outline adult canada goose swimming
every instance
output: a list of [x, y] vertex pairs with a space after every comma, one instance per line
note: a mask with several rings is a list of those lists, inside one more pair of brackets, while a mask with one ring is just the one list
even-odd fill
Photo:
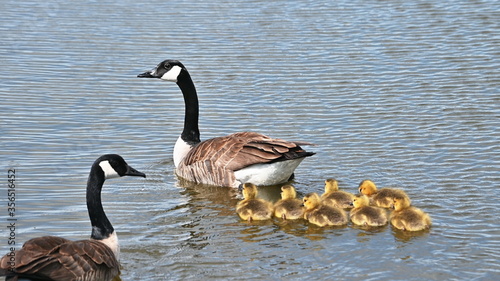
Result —
[[167, 81], [175, 82], [181, 90], [185, 100], [185, 111], [184, 128], [175, 145], [173, 155], [177, 175], [193, 182], [219, 186], [228, 186], [237, 188], [240, 184], [251, 182], [259, 186], [273, 185], [287, 182], [292, 176], [294, 171], [304, 158], [316, 154], [303, 150], [300, 146], [308, 143], [300, 142], [291, 142], [280, 139], [274, 139], [258, 133], [250, 132], [241, 132], [222, 137], [218, 137], [200, 142], [200, 134], [198, 125], [199, 109], [197, 93], [194, 84], [188, 71], [181, 62], [174, 60], [164, 60], [153, 69], [137, 76], [144, 78], [157, 78]]
[[33, 278], [68, 281], [73, 280], [110, 280], [119, 273], [119, 247], [116, 234], [102, 207], [101, 198], [101, 191], [104, 180], [124, 176], [138, 176], [145, 177], [145, 174], [138, 171], [128, 165], [121, 156], [114, 154], [108, 154], [100, 157], [95, 161], [91, 168], [87, 183], [87, 189], [86, 193], [87, 207], [92, 227], [90, 240], [71, 241], [60, 237], [48, 236], [34, 238], [26, 242], [20, 250], [5, 255], [0, 261], [0, 268], [12, 275], [25, 276]]

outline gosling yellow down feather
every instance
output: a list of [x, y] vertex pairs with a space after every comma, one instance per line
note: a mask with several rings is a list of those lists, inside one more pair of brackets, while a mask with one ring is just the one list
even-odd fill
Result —
[[324, 204], [330, 206], [344, 209], [348, 209], [353, 208], [351, 204], [354, 198], [354, 194], [347, 192], [339, 190], [338, 184], [337, 180], [333, 179], [326, 179], [325, 182], [325, 192], [322, 194], [321, 199]]
[[382, 208], [373, 206], [369, 206], [369, 198], [365, 195], [361, 195], [354, 198], [352, 203], [354, 208], [350, 212], [349, 216], [352, 223], [356, 225], [367, 226], [382, 226], [388, 223], [387, 211]]

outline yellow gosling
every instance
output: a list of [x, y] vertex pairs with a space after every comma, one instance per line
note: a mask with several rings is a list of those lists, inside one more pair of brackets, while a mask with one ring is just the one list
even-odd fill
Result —
[[321, 227], [326, 226], [336, 226], [345, 225], [349, 222], [346, 214], [344, 210], [322, 204], [319, 195], [316, 193], [308, 193], [303, 199], [303, 205], [305, 206], [306, 210], [304, 214], [304, 218], [310, 222]]
[[256, 198], [257, 194], [257, 188], [254, 184], [250, 183], [244, 183], [242, 192], [245, 199], [237, 203], [236, 210], [237, 213], [241, 219], [249, 221], [258, 220], [266, 220], [271, 219], [273, 212], [273, 204], [265, 200]]
[[347, 192], [339, 190], [337, 180], [333, 179], [326, 179], [325, 182], [325, 191], [321, 197], [322, 202], [326, 205], [339, 208], [348, 209], [352, 208], [351, 204], [354, 198], [354, 194]]
[[384, 209], [379, 207], [369, 206], [369, 198], [365, 195], [361, 195], [354, 198], [352, 203], [354, 208], [350, 212], [349, 216], [352, 223], [356, 225], [367, 226], [382, 226], [388, 223], [387, 211]]
[[299, 219], [303, 218], [304, 214], [304, 209], [305, 209], [302, 205], [302, 201], [296, 198], [296, 192], [295, 188], [291, 185], [286, 185], [281, 187], [281, 199], [275, 203], [274, 208], [274, 215], [279, 218], [292, 220]]
[[386, 208], [391, 208], [393, 204], [393, 199], [396, 197], [405, 197], [409, 199], [408, 195], [404, 191], [400, 189], [386, 188], [378, 189], [373, 181], [369, 180], [365, 180], [360, 183], [358, 189], [361, 194], [366, 195], [370, 198], [370, 205]]
[[411, 206], [411, 200], [407, 197], [397, 197], [393, 199], [393, 210], [390, 216], [390, 221], [393, 226], [398, 229], [408, 231], [417, 231], [424, 230], [430, 228], [431, 224], [431, 219], [429, 215], [418, 208]]

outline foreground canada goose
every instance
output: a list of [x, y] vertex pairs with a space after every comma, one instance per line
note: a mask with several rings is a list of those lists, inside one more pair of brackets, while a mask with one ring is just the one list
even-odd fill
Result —
[[337, 180], [333, 179], [326, 179], [325, 182], [325, 191], [321, 197], [322, 202], [327, 205], [339, 208], [348, 209], [352, 208], [351, 204], [354, 198], [354, 194], [347, 192], [339, 190]]
[[48, 236], [34, 238], [26, 242], [20, 250], [5, 255], [0, 262], [0, 267], [13, 275], [33, 277], [44, 279], [68, 281], [73, 280], [110, 280], [119, 273], [119, 248], [117, 236], [103, 209], [101, 202], [101, 191], [104, 180], [124, 176], [136, 176], [145, 177], [145, 174], [138, 171], [128, 165], [121, 156], [114, 154], [108, 154], [100, 157], [95, 161], [91, 168], [87, 183], [86, 197], [87, 201], [87, 207], [92, 227], [90, 240], [71, 241], [60, 237]]
[[246, 183], [242, 185], [242, 191], [244, 199], [238, 202], [236, 207], [236, 211], [240, 218], [244, 220], [250, 221], [257, 220], [267, 220], [272, 218], [273, 212], [273, 204], [265, 200], [256, 198], [258, 192], [257, 188], [254, 184], [250, 183]]
[[339, 208], [328, 206], [321, 203], [321, 199], [317, 193], [310, 193], [303, 197], [303, 204], [306, 209], [304, 214], [304, 218], [309, 221], [309, 222], [322, 227], [325, 226], [333, 226], [346, 225], [348, 221], [345, 211]]
[[396, 228], [401, 230], [412, 231], [417, 231], [424, 230], [430, 228], [431, 224], [431, 219], [429, 215], [418, 208], [411, 206], [411, 202], [409, 198], [404, 196], [402, 197], [395, 197], [393, 200], [393, 209], [394, 209], [391, 213], [390, 218], [391, 224]]
[[308, 143], [292, 142], [279, 139], [273, 139], [261, 134], [252, 132], [241, 132], [200, 142], [200, 134], [198, 126], [199, 109], [197, 93], [190, 75], [182, 63], [175, 60], [165, 60], [157, 65], [153, 70], [137, 75], [143, 78], [157, 78], [167, 81], [175, 82], [181, 90], [185, 100], [185, 111], [184, 128], [175, 145], [173, 155], [177, 175], [190, 181], [211, 185], [237, 187], [242, 183], [251, 182], [259, 186], [275, 185], [289, 181], [294, 171], [304, 158], [316, 154], [303, 150], [299, 145]]
[[286, 185], [281, 187], [281, 199], [277, 201], [274, 205], [274, 215], [279, 218], [292, 220], [299, 219], [303, 218], [304, 214], [304, 208], [302, 205], [302, 201], [296, 198], [296, 192], [295, 188], [291, 185]]
[[386, 208], [391, 208], [393, 204], [393, 199], [396, 197], [405, 197], [409, 198], [407, 194], [401, 189], [387, 188], [378, 189], [374, 182], [370, 180], [363, 180], [360, 184], [358, 188], [361, 194], [366, 195], [370, 198], [370, 204], [376, 206]]
[[369, 206], [369, 198], [365, 195], [363, 195], [354, 197], [352, 204], [354, 208], [351, 210], [349, 215], [352, 222], [357, 225], [368, 226], [382, 226], [388, 224], [387, 211], [384, 209], [379, 207]]

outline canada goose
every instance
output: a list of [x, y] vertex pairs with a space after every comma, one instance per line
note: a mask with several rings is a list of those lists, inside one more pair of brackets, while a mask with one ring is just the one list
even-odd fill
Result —
[[339, 208], [329, 206], [322, 204], [319, 195], [316, 193], [310, 193], [303, 197], [303, 204], [306, 209], [304, 214], [304, 218], [309, 221], [309, 222], [322, 227], [325, 226], [335, 226], [346, 225], [348, 221], [345, 211]]
[[346, 209], [352, 208], [351, 202], [353, 201], [354, 195], [348, 192], [343, 191], [339, 190], [337, 180], [333, 179], [326, 179], [325, 182], [325, 192], [322, 194], [321, 199], [324, 204], [335, 207]]
[[249, 221], [258, 220], [266, 220], [271, 219], [273, 212], [273, 205], [269, 202], [265, 200], [256, 198], [258, 192], [257, 188], [254, 184], [250, 183], [246, 183], [241, 187], [243, 188], [242, 192], [244, 197], [245, 198], [237, 203], [236, 211], [241, 219]]
[[10, 253], [4, 256], [0, 262], [0, 267], [15, 275], [22, 276], [27, 276], [45, 279], [66, 281], [71, 280], [110, 280], [119, 273], [119, 248], [117, 236], [103, 209], [101, 201], [101, 191], [104, 180], [124, 176], [137, 176], [146, 177], [144, 173], [140, 172], [129, 166], [121, 156], [114, 154], [108, 154], [100, 157], [94, 162], [91, 168], [87, 183], [86, 197], [87, 201], [87, 207], [92, 227], [90, 240], [71, 241], [60, 237], [48, 236], [34, 238], [26, 242], [20, 250], [14, 252], [14, 256]]
[[289, 181], [294, 171], [304, 158], [316, 154], [302, 149], [299, 145], [308, 144], [304, 142], [291, 142], [280, 139], [273, 139], [261, 134], [252, 132], [241, 132], [222, 137], [214, 138], [200, 142], [200, 134], [198, 125], [199, 109], [197, 93], [193, 82], [189, 73], [183, 64], [176, 60], [164, 60], [153, 69], [137, 76], [143, 78], [157, 78], [167, 81], [175, 82], [181, 90], [185, 100], [185, 111], [184, 128], [174, 147], [173, 157], [177, 175], [190, 181], [211, 185], [237, 187], [242, 183], [251, 182], [259, 186], [275, 185]]
[[400, 197], [409, 197], [404, 191], [400, 189], [388, 188], [377, 189], [377, 188], [374, 182], [370, 180], [363, 180], [360, 184], [358, 188], [361, 194], [366, 195], [370, 198], [370, 204], [380, 207], [387, 208], [391, 208], [393, 204], [393, 198], [397, 196]]
[[302, 201], [296, 198], [296, 192], [295, 188], [291, 185], [286, 185], [281, 187], [281, 199], [277, 201], [274, 205], [274, 215], [279, 218], [292, 220], [299, 219], [303, 218], [304, 214], [304, 208], [302, 205]]
[[395, 197], [393, 200], [393, 210], [390, 215], [390, 220], [392, 225], [396, 228], [401, 230], [412, 231], [417, 231], [424, 230], [430, 228], [431, 224], [431, 219], [429, 215], [418, 208], [411, 206], [411, 202], [409, 198], [404, 196], [399, 197]]
[[349, 215], [352, 222], [357, 225], [370, 226], [382, 226], [388, 224], [387, 211], [379, 207], [369, 206], [369, 198], [365, 195], [364, 195], [354, 197], [352, 204], [354, 208], [351, 210]]

